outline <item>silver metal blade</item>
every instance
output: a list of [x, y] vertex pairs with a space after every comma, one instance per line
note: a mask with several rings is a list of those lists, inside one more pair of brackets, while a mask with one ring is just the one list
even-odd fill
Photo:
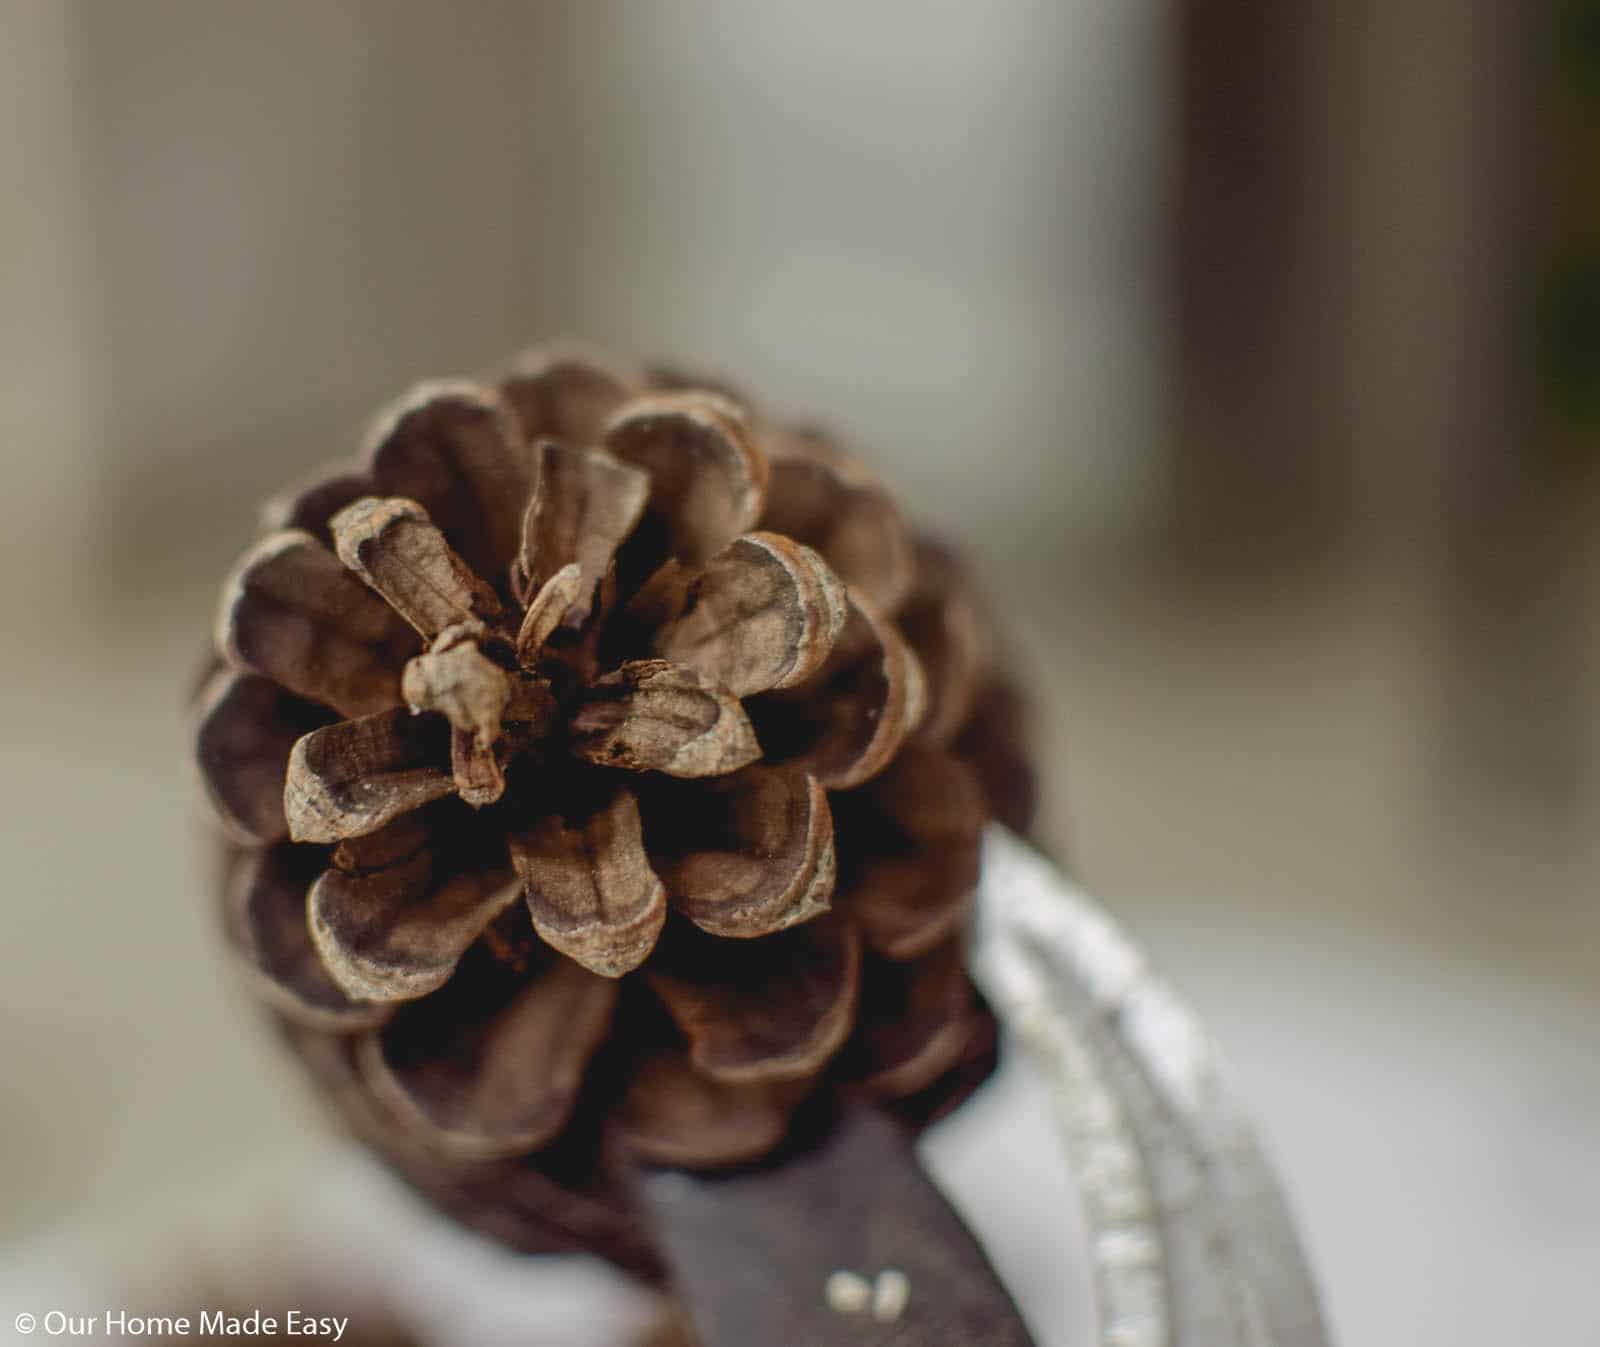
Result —
[[1090, 1234], [1103, 1347], [1327, 1347], [1313, 1284], [1283, 1198], [1246, 1115], [1230, 1068], [1197, 1018], [1150, 969], [1143, 955], [1103, 910], [1023, 841], [995, 826], [986, 840], [973, 972], [1001, 1019], [1034, 1056], [1055, 1097]]

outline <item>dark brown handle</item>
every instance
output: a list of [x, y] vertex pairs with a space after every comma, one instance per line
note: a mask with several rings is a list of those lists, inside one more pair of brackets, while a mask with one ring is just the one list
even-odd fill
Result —
[[[640, 1172], [637, 1183], [701, 1347], [1030, 1347], [1033, 1340], [979, 1245], [919, 1165], [908, 1134], [898, 1123], [867, 1105], [847, 1105], [814, 1143], [762, 1168], [711, 1177], [657, 1169]], [[848, 1296], [828, 1296], [829, 1279], [838, 1273], [838, 1290], [863, 1289], [849, 1274], [882, 1288], [884, 1303], [852, 1306]], [[895, 1284], [908, 1295], [895, 1315]]]

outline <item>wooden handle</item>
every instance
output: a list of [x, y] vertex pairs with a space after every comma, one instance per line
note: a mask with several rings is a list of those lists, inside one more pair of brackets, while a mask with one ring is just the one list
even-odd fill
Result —
[[638, 1189], [702, 1347], [1032, 1347], [1033, 1340], [979, 1245], [919, 1165], [904, 1127], [870, 1106], [850, 1103], [811, 1143], [763, 1167], [718, 1176], [649, 1169], [637, 1174]]

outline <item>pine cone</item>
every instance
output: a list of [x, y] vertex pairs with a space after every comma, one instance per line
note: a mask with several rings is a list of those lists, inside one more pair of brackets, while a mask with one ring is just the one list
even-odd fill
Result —
[[350, 1126], [443, 1207], [523, 1248], [591, 1247], [647, 1275], [655, 1256], [606, 1163], [616, 1153], [687, 1168], [744, 1164], [780, 1146], [801, 1103], [842, 1087], [869, 1091], [926, 1118], [981, 1078], [993, 1056], [993, 1027], [966, 980], [961, 949], [987, 816], [1024, 826], [1030, 791], [1009, 692], [996, 675], [979, 609], [949, 555], [911, 535], [880, 483], [816, 434], [773, 427], [692, 380], [551, 350], [526, 355], [495, 385], [426, 383], [377, 420], [364, 457], [269, 505], [265, 531], [227, 580], [217, 623], [217, 664], [201, 695], [197, 762], [232, 844], [225, 929], [252, 980]]

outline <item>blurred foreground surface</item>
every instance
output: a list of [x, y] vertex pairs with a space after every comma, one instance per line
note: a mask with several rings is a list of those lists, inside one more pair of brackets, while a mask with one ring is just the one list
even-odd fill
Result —
[[[1533, 1323], [1593, 1324], [1590, 1288], [1600, 1186], [1591, 1158], [1600, 1068], [1580, 1047], [1600, 1008], [1591, 962], [1600, 926], [1558, 843], [1529, 821], [1451, 816], [1432, 792], [1431, 748], [1420, 733], [1432, 676], [1424, 633], [1388, 584], [1327, 594], [1323, 610], [1252, 613], [1239, 603], [1212, 609], [1117, 585], [1112, 564], [1084, 559], [1100, 584], [1011, 595], [1042, 683], [1051, 833], [1070, 832], [1076, 872], [1117, 909], [1200, 1009], [1236, 1060], [1293, 1199], [1341, 1341], [1385, 1344], [1509, 1342]], [[179, 699], [212, 585], [198, 581], [120, 609], [85, 591], [55, 596], [73, 619], [37, 633], [24, 660], [8, 668], [0, 726], [10, 765], [0, 809], [11, 899], [5, 926], [14, 961], [0, 989], [0, 1057], [9, 1084], [0, 1101], [6, 1239], [34, 1245], [49, 1232], [60, 1260], [77, 1236], [136, 1283], [195, 1255], [254, 1238], [328, 1170], [331, 1140], [223, 969], [213, 934], [210, 868], [182, 756]], [[11, 612], [7, 629], [29, 630], [27, 614]]]

